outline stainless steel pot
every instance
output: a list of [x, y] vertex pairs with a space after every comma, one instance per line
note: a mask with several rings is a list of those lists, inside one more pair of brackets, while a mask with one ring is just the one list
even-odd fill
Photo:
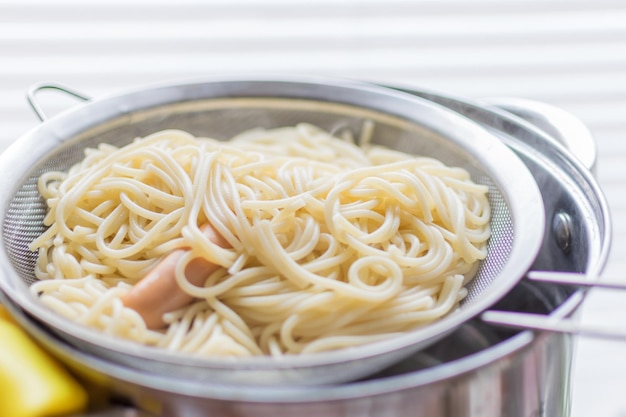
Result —
[[[378, 374], [363, 380], [335, 385], [303, 388], [253, 387], [171, 378], [117, 364], [79, 350], [52, 334], [16, 305], [6, 300], [18, 319], [50, 350], [86, 379], [95, 380], [129, 402], [136, 409], [160, 416], [399, 416], [499, 417], [504, 416], [568, 416], [570, 406], [569, 376], [573, 352], [572, 336], [547, 332], [513, 331], [491, 326], [476, 318], [467, 322], [443, 340]], [[607, 205], [589, 169], [546, 132], [512, 114], [493, 107], [488, 103], [476, 103], [430, 92], [410, 91], [443, 105], [477, 122], [499, 137], [514, 150], [530, 169], [542, 192], [547, 219], [545, 240], [532, 268], [537, 270], [583, 272], [591, 276], [599, 276], [606, 262], [610, 243], [610, 221]], [[574, 316], [586, 293], [574, 287], [522, 280], [493, 309], [544, 314], [556, 319]], [[562, 132], [566, 127], [552, 125], [553, 131]]]

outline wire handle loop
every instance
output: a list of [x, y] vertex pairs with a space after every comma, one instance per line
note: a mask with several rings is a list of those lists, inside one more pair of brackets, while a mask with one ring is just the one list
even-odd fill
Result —
[[55, 83], [38, 83], [27, 90], [26, 97], [28, 102], [35, 114], [42, 123], [49, 118], [48, 117], [37, 99], [37, 94], [44, 90], [52, 90], [66, 94], [83, 101], [87, 101], [91, 98], [63, 85]]

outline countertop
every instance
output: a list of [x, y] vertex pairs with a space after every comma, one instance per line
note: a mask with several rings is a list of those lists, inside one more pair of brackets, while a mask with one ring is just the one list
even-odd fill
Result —
[[[597, 178], [609, 202], [613, 223], [613, 248], [602, 279], [626, 280], [626, 142], [626, 2], [619, 0], [352, 0], [217, 0], [213, 1], [191, 0], [107, 0], [83, 1], [0, 0], [0, 151], [38, 123], [25, 100], [25, 91], [36, 82], [55, 81], [94, 97], [152, 83], [228, 73], [275, 73], [334, 76], [413, 86], [470, 98], [493, 97], [520, 97], [545, 102], [565, 109], [587, 124], [598, 144]], [[574, 365], [572, 417], [626, 416], [626, 374], [626, 343], [579, 337]], [[626, 293], [594, 289], [584, 303], [581, 321], [586, 324], [605, 324], [624, 327], [626, 320]], [[51, 113], [72, 104], [54, 102], [47, 107]]]

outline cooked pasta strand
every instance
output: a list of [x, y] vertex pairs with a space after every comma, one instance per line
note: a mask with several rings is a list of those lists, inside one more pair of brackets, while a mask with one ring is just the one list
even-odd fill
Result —
[[[374, 125], [365, 125], [359, 146], [310, 125], [244, 132], [227, 142], [195, 137], [178, 130], [161, 131], [134, 141], [121, 149], [107, 144], [86, 151], [85, 158], [66, 173], [52, 171], [41, 176], [38, 186], [50, 209], [43, 222], [50, 228], [30, 245], [38, 254], [35, 274], [39, 280], [31, 288], [49, 308], [71, 319], [110, 334], [189, 355], [219, 356], [307, 354], [373, 342], [423, 326], [450, 313], [466, 293], [463, 287], [474, 274], [479, 261], [485, 258], [490, 231], [490, 211], [486, 187], [472, 181], [468, 172], [433, 159], [411, 155], [373, 145]], [[122, 304], [121, 297], [169, 253], [182, 247], [189, 250], [178, 262], [175, 277], [179, 287], [196, 301], [164, 316], [167, 327], [157, 332], [147, 328], [140, 315]], [[201, 285], [187, 281], [184, 267], [199, 256], [220, 267]], [[199, 228], [208, 221], [229, 245], [214, 244]]]

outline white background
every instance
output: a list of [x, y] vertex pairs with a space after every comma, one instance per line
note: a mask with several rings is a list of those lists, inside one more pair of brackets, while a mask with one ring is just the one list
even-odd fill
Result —
[[[302, 0], [175, 0], [111, 0], [46, 2], [30, 0], [0, 1], [0, 150], [38, 123], [26, 103], [24, 92], [35, 83], [48, 80], [63, 83], [93, 97], [153, 83], [215, 74], [277, 72], [293, 74], [326, 75], [407, 84], [471, 98], [491, 96], [514, 96], [539, 100], [564, 108], [582, 120], [596, 137], [599, 152], [597, 176], [612, 209], [614, 228], [613, 250], [604, 276], [626, 282], [626, 49], [626, 1], [620, 0], [366, 0], [362, 1]], [[626, 343], [579, 339], [574, 371], [572, 416], [626, 416]], [[626, 293], [594, 291], [584, 305], [583, 322], [610, 324], [626, 328]]]

